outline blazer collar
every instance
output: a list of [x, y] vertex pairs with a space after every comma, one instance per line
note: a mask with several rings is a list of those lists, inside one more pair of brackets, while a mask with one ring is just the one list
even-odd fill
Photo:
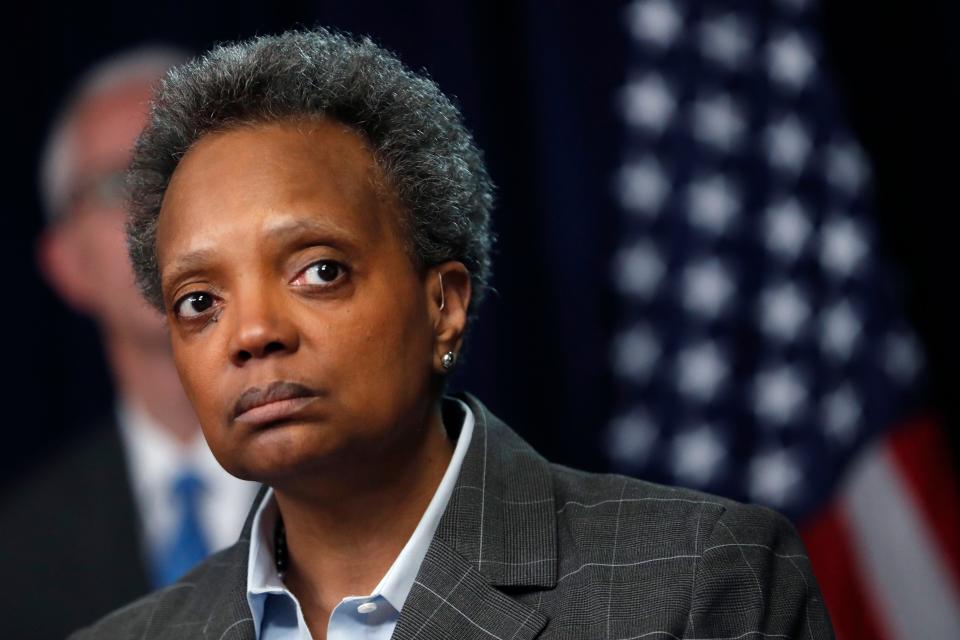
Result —
[[445, 542], [484, 575], [491, 584], [504, 587], [552, 587], [556, 584], [557, 564], [556, 517], [552, 481], [547, 462], [472, 395], [462, 394], [459, 398], [468, 404], [476, 418], [474, 433], [452, 496], [435, 537]]
[[459, 397], [466, 402], [477, 418], [473, 436], [453, 494], [400, 616], [394, 639], [493, 638], [520, 640], [534, 637], [548, 622], [542, 614], [505, 593], [556, 586], [557, 573], [556, 519], [552, 484], [548, 463], [474, 397], [466, 393]]

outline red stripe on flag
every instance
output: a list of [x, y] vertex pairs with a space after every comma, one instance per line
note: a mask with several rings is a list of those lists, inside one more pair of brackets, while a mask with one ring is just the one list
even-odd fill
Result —
[[949, 444], [939, 422], [931, 416], [925, 416], [910, 421], [890, 433], [888, 450], [896, 464], [897, 469], [929, 528], [930, 533], [936, 541], [938, 555], [942, 556], [954, 585], [960, 594], [960, 493], [952, 463]]
[[885, 640], [888, 636], [881, 632], [881, 624], [875, 606], [864, 586], [861, 572], [856, 562], [849, 530], [839, 508], [834, 503], [801, 526], [801, 533], [808, 550], [814, 573], [818, 581], [829, 612], [836, 636], [840, 640]]

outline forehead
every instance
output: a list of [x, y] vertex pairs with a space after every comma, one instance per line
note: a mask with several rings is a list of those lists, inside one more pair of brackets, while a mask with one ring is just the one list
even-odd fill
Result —
[[344, 125], [326, 120], [296, 120], [252, 125], [206, 135], [191, 147], [175, 170], [165, 194], [158, 221], [157, 253], [161, 270], [172, 260], [186, 253], [211, 253], [228, 250], [239, 242], [265, 236], [278, 227], [324, 226], [349, 237], [356, 245], [382, 244], [384, 239], [399, 234], [399, 209], [384, 182], [371, 151], [359, 135]]

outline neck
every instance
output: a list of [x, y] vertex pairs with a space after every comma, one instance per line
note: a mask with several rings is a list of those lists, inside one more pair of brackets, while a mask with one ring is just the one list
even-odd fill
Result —
[[140, 406], [158, 426], [166, 431], [184, 446], [190, 446], [200, 434], [198, 421], [179, 380], [169, 347], [165, 340], [151, 341], [124, 336], [113, 335], [104, 338], [106, 352], [114, 380], [114, 384], [121, 397]]
[[430, 416], [424, 435], [409, 453], [392, 453], [388, 461], [373, 461], [362, 470], [368, 474], [374, 469], [386, 469], [372, 482], [354, 482], [335, 477], [323, 490], [307, 495], [275, 489], [275, 494], [285, 525], [289, 565], [286, 572], [286, 583], [301, 603], [309, 627], [316, 633], [325, 629], [330, 613], [344, 596], [369, 594], [391, 566], [421, 519], [440, 482], [452, 456], [453, 447], [445, 432], [437, 406]]

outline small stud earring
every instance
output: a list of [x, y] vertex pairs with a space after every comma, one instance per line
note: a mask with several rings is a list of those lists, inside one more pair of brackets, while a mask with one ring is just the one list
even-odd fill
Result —
[[456, 363], [457, 355], [453, 352], [448, 350], [441, 358], [441, 364], [444, 370], [451, 370]]

